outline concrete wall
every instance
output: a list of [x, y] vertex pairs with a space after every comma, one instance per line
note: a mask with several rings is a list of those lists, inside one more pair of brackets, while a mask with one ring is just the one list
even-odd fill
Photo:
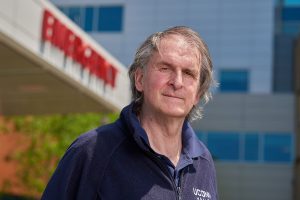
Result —
[[292, 190], [294, 177], [293, 176], [293, 165], [282, 165], [278, 164], [274, 165], [262, 164], [253, 164], [231, 163], [223, 163], [217, 162], [216, 166], [218, 181], [218, 187], [220, 198], [226, 200], [289, 200], [293, 199], [293, 194]]
[[196, 130], [197, 129], [204, 131], [230, 131], [249, 132], [253, 131], [268, 132], [286, 132], [293, 133], [295, 128], [294, 113], [295, 104], [294, 95], [290, 94], [274, 94], [270, 95], [244, 94], [215, 94], [210, 102], [204, 106], [204, 117], [199, 121], [192, 123]]

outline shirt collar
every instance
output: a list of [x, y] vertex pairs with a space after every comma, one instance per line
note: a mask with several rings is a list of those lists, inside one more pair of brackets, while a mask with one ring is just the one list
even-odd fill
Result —
[[[182, 130], [182, 154], [187, 156], [191, 158], [195, 158], [200, 156], [204, 153], [204, 149], [196, 135], [191, 126], [187, 120], [185, 120]], [[132, 127], [135, 140], [139, 143], [142, 148], [147, 150], [151, 149], [147, 134], [146, 133], [144, 129], [142, 128], [137, 116], [133, 111], [134, 102], [129, 105], [122, 111], [127, 112], [126, 116], [128, 116], [124, 119], [129, 120], [129, 122], [131, 127]]]
[[182, 141], [183, 145], [182, 150], [184, 155], [185, 154], [192, 158], [195, 158], [200, 156], [204, 153], [204, 149], [194, 131], [190, 124], [187, 120], [185, 120], [182, 130]]

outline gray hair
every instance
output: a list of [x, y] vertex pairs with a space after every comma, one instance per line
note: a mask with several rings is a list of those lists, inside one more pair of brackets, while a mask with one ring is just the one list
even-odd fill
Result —
[[[209, 52], [208, 47], [198, 33], [188, 27], [182, 26], [177, 26], [168, 29], [162, 32], [158, 32], [151, 35], [147, 38], [137, 50], [135, 56], [134, 61], [129, 68], [128, 74], [130, 79], [132, 95], [132, 99], [135, 103], [135, 112], [140, 113], [143, 102], [143, 93], [139, 92], [135, 87], [135, 73], [138, 68], [144, 69], [147, 65], [154, 52], [158, 52], [159, 45], [161, 40], [171, 35], [178, 35], [183, 37], [187, 42], [198, 50], [200, 54], [200, 77], [199, 88], [198, 93], [202, 103], [205, 104], [211, 99], [211, 93], [209, 89], [215, 82], [213, 77], [212, 64], [211, 58]], [[194, 120], [202, 117], [202, 106], [194, 106], [189, 113], [187, 117], [190, 120]]]

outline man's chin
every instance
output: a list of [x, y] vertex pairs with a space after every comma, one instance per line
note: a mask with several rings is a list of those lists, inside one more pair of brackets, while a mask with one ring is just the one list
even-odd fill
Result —
[[[166, 116], [167, 116], [171, 118], [184, 118], [188, 115], [187, 114], [185, 111], [181, 110], [171, 109], [172, 110], [167, 110], [164, 112]], [[175, 109], [175, 106], [174, 107]]]

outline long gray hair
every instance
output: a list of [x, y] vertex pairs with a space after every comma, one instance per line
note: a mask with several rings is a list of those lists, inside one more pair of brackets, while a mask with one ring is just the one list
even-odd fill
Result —
[[[194, 47], [199, 51], [200, 55], [199, 60], [200, 58], [200, 77], [199, 88], [198, 92], [203, 104], [207, 103], [211, 97], [211, 93], [209, 89], [215, 82], [213, 77], [212, 64], [210, 54], [207, 46], [198, 33], [188, 27], [182, 26], [177, 26], [168, 29], [162, 32], [158, 32], [151, 35], [147, 38], [137, 50], [135, 56], [134, 61], [130, 66], [128, 74], [130, 79], [132, 95], [132, 100], [135, 101], [135, 112], [140, 113], [143, 102], [143, 93], [138, 91], [135, 87], [135, 73], [138, 68], [144, 69], [147, 65], [154, 52], [159, 51], [159, 45], [161, 40], [171, 35], [178, 35], [183, 37], [190, 45]], [[187, 117], [190, 120], [194, 120], [202, 117], [202, 106], [194, 106], [189, 113]]]

